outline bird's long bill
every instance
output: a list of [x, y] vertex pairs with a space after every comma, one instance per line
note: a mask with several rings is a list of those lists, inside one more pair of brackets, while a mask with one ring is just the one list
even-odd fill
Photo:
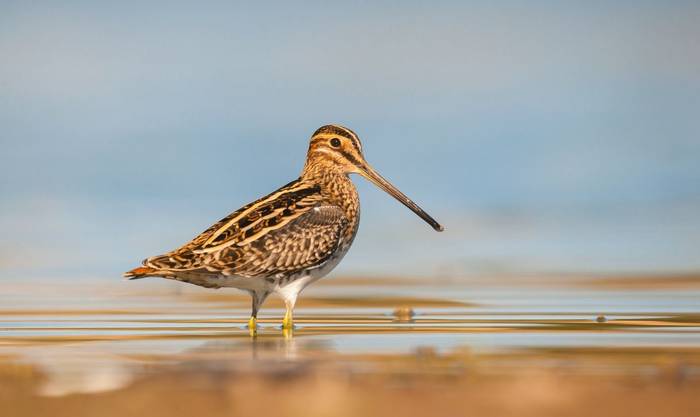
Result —
[[360, 170], [360, 174], [364, 176], [380, 188], [395, 198], [415, 213], [436, 230], [440, 232], [444, 230], [443, 226], [441, 225], [410, 199], [385, 179], [372, 168], [364, 163]]

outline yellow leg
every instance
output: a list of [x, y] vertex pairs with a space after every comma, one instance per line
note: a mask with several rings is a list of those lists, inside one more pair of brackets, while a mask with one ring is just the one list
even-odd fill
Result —
[[288, 330], [293, 329], [293, 307], [291, 307], [288, 303], [286, 307], [286, 312], [283, 321], [282, 328]]
[[252, 338], [253, 337], [257, 336], [257, 321], [256, 317], [252, 316], [249, 320], [248, 325], [249, 334]]

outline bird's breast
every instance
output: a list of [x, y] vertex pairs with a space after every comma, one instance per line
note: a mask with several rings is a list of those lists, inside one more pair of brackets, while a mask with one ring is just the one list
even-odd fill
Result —
[[342, 248], [346, 251], [352, 243], [359, 227], [360, 215], [360, 203], [359, 196], [355, 187], [351, 180], [346, 176], [340, 176], [326, 183], [322, 188], [322, 192], [329, 203], [342, 208], [346, 218], [347, 224], [342, 232], [342, 236], [338, 251]]

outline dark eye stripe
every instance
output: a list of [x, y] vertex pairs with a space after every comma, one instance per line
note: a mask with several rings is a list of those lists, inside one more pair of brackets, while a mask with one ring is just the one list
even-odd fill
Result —
[[341, 153], [344, 157], [355, 165], [358, 166], [360, 165], [359, 161], [352, 155], [344, 151], [341, 151]]

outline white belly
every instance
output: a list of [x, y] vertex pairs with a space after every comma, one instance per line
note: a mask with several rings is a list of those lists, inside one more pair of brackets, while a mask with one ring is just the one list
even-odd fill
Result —
[[[349, 250], [350, 245], [346, 245], [339, 249], [325, 262], [319, 266], [302, 271], [292, 275], [284, 275], [268, 277], [249, 277], [217, 275], [201, 275], [197, 277], [197, 281], [204, 281], [211, 287], [231, 287], [247, 291], [273, 293], [272, 292], [279, 294], [285, 300], [295, 300], [299, 293], [307, 286], [330, 273], [338, 264]], [[192, 276], [181, 276], [182, 280], [193, 282]]]

